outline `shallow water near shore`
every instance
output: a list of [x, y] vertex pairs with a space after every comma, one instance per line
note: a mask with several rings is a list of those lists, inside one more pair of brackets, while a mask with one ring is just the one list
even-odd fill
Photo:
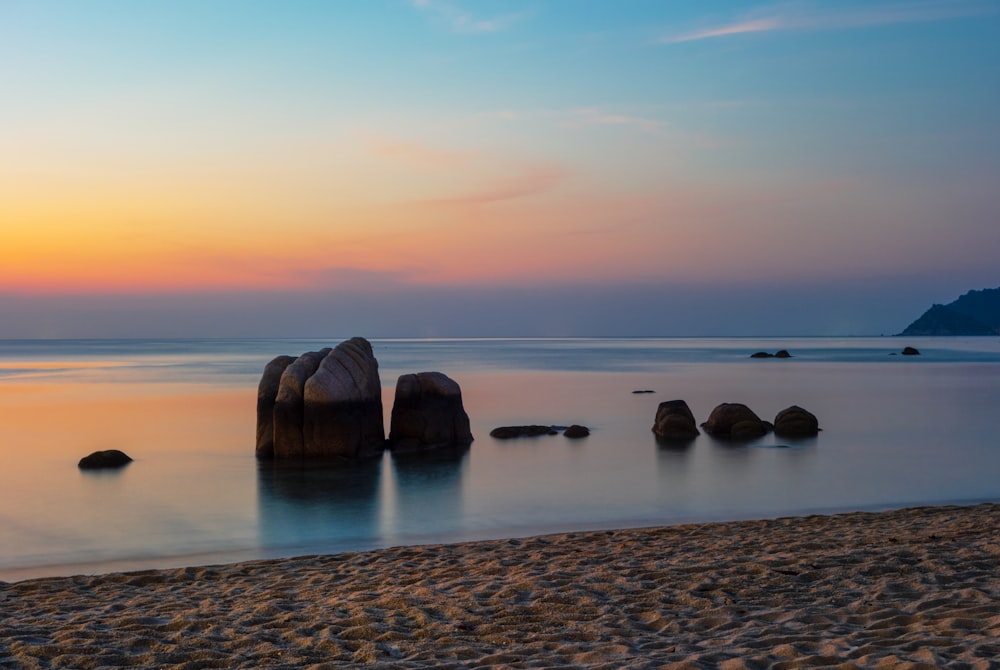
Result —
[[[253, 456], [257, 381], [265, 363], [278, 354], [292, 354], [336, 344], [337, 340], [192, 340], [0, 341], [0, 442], [5, 464], [0, 471], [0, 580], [146, 567], [165, 567], [455, 540], [520, 536], [546, 532], [899, 507], [907, 505], [1000, 500], [1000, 445], [993, 416], [1000, 401], [1000, 338], [692, 339], [457, 340], [372, 340], [380, 368], [387, 421], [396, 377], [407, 372], [439, 369], [459, 381], [476, 440], [468, 451], [419, 459], [387, 456], [377, 462], [302, 470], [257, 462]], [[795, 403], [816, 413], [824, 431], [815, 439], [788, 442], [771, 435], [745, 444], [722, 443], [704, 435], [685, 447], [658, 446], [650, 430], [658, 402], [685, 398], [700, 422], [721, 402], [744, 402], [766, 419]], [[593, 434], [578, 441], [559, 436], [500, 441], [488, 436], [494, 426], [526, 423], [589, 425]], [[81, 473], [75, 463], [90, 451], [112, 448], [126, 450], [136, 461], [117, 472]], [[753, 351], [789, 349], [792, 359], [749, 359]], [[920, 348], [920, 357], [896, 356], [905, 344]]]

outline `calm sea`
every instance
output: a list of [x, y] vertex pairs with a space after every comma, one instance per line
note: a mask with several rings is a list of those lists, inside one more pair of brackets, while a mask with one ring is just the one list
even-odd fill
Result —
[[[263, 366], [271, 358], [337, 344], [337, 340], [162, 340], [0, 341], [0, 580], [344, 551], [393, 545], [528, 535], [543, 532], [663, 524], [1000, 499], [1000, 440], [995, 409], [1000, 406], [1000, 338], [807, 338], [787, 339], [623, 339], [375, 340], [388, 419], [396, 377], [407, 372], [441, 370], [460, 383], [476, 440], [465, 454], [421, 460], [386, 458], [357, 466], [303, 470], [259, 465], [254, 457], [256, 387]], [[703, 435], [686, 448], [659, 447], [650, 430], [659, 401], [686, 399], [700, 423], [719, 402], [744, 402], [767, 420], [792, 403], [816, 413], [823, 430], [817, 438], [797, 442], [768, 437], [736, 446]], [[527, 423], [589, 425], [592, 435], [579, 441], [557, 436], [504, 441], [488, 437], [495, 426]], [[75, 463], [93, 450], [124, 449], [136, 462], [114, 473], [81, 473]], [[749, 359], [751, 352], [789, 349], [792, 359]], [[905, 344], [920, 348], [920, 357], [895, 356]]]

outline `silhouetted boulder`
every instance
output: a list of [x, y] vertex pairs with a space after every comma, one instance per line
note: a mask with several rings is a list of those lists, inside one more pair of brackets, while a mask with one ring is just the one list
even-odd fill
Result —
[[457, 382], [438, 371], [403, 375], [398, 378], [390, 423], [389, 446], [394, 452], [424, 451], [430, 449], [467, 447], [473, 440], [469, 418], [463, 407], [461, 390]]
[[258, 388], [257, 407], [256, 454], [257, 458], [274, 458], [274, 409], [282, 375], [287, 367], [294, 361], [295, 357], [282, 355], [273, 359], [265, 367]]
[[78, 463], [79, 469], [110, 469], [123, 467], [134, 460], [123, 452], [116, 449], [93, 452], [81, 459]]
[[499, 439], [509, 439], [521, 437], [529, 437], [545, 435], [557, 435], [559, 432], [550, 426], [534, 425], [522, 425], [518, 426], [503, 426], [495, 428], [490, 432], [490, 436]]
[[682, 400], [672, 400], [659, 403], [652, 429], [659, 439], [671, 441], [683, 441], [692, 440], [700, 434], [697, 428], [694, 416], [686, 402]]
[[749, 357], [754, 358], [772, 358], [773, 356], [771, 353], [763, 351], [759, 351], [754, 353]]
[[738, 403], [724, 403], [717, 406], [711, 413], [707, 421], [701, 425], [713, 437], [737, 439], [750, 439], [763, 436], [769, 431], [768, 423], [764, 422], [751, 410], [745, 405]]
[[786, 350], [783, 349], [778, 351], [774, 354], [774, 358], [790, 358], [793, 356]]
[[590, 434], [590, 429], [585, 426], [575, 424], [566, 428], [563, 432], [564, 436], [571, 439], [577, 439], [589, 436]]
[[773, 426], [775, 434], [782, 437], [810, 437], [818, 434], [819, 430], [817, 417], [810, 412], [798, 406], [791, 406], [781, 411], [776, 415]]
[[920, 355], [920, 351], [915, 348], [910, 346], [906, 346], [902, 351], [902, 355], [911, 356]]

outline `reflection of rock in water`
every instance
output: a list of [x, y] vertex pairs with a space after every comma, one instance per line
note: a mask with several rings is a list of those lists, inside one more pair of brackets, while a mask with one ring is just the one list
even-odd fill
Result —
[[379, 512], [378, 505], [381, 461], [339, 462], [320, 465], [315, 462], [296, 464], [262, 461], [258, 467], [258, 495], [260, 542], [263, 547], [313, 546], [317, 551], [323, 548], [315, 546], [322, 543], [334, 546], [339, 542], [364, 540], [365, 544], [378, 535]]
[[455, 520], [462, 516], [463, 503], [461, 481], [469, 448], [442, 448], [425, 453], [394, 455], [392, 461], [396, 484], [395, 508], [396, 530], [402, 535], [424, 535], [456, 530]]

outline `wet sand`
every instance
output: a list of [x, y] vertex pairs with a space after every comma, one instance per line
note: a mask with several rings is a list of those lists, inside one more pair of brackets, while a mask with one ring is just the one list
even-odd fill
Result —
[[1000, 504], [961, 507], [926, 507], [898, 511], [540, 536], [532, 538], [411, 547], [216, 566], [30, 580], [0, 585], [0, 667], [336, 668], [354, 665], [390, 668], [457, 667], [568, 668], [791, 668], [824, 666], [869, 668], [1000, 668]]

